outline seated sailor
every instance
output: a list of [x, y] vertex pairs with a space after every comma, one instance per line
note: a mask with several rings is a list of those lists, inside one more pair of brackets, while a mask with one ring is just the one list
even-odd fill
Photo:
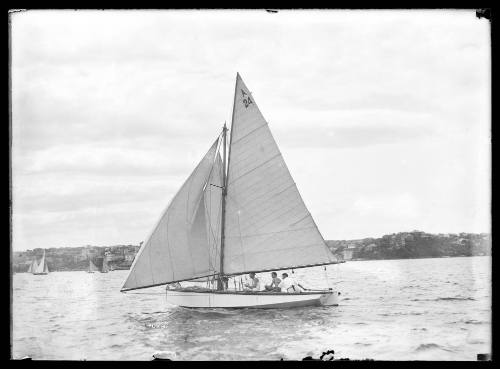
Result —
[[268, 291], [275, 291], [279, 292], [280, 291], [279, 287], [278, 287], [281, 282], [281, 279], [278, 278], [276, 272], [272, 272], [271, 275], [272, 282], [268, 285], [265, 285], [265, 290]]
[[251, 272], [250, 274], [249, 272], [250, 282], [246, 282], [243, 287], [245, 288], [242, 288], [246, 291], [260, 291], [260, 282], [258, 278], [256, 276], [254, 272]]
[[279, 287], [280, 291], [283, 292], [293, 293], [294, 292], [302, 292], [302, 290], [307, 290], [303, 286], [296, 282], [293, 278], [289, 277], [287, 273], [283, 273], [282, 276], [282, 280], [278, 287]]

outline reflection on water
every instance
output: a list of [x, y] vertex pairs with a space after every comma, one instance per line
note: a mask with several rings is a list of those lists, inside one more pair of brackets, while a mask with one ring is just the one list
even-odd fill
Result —
[[[337, 307], [311, 307], [271, 310], [189, 309], [167, 305], [163, 287], [120, 293], [119, 289], [128, 271], [115, 271], [108, 274], [79, 272], [55, 272], [43, 277], [24, 273], [13, 275], [13, 357], [18, 358], [27, 355], [37, 359], [150, 360], [155, 351], [166, 351], [175, 359], [194, 360], [283, 359], [300, 359], [309, 355], [317, 356], [326, 349], [334, 349], [337, 357], [356, 359], [368, 358], [390, 360], [476, 360], [476, 353], [489, 353], [491, 339], [490, 256], [434, 259], [369, 261], [350, 262], [327, 268], [328, 285], [341, 290], [341, 305]], [[295, 270], [295, 277], [311, 287], [327, 287], [323, 267]], [[260, 276], [266, 282], [268, 272]]]

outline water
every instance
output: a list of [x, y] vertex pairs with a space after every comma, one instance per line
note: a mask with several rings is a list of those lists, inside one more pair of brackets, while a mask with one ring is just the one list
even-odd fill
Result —
[[[491, 256], [408, 260], [358, 261], [328, 267], [329, 285], [342, 291], [340, 306], [271, 310], [188, 309], [167, 305], [163, 287], [120, 293], [119, 289], [128, 271], [114, 271], [106, 274], [79, 272], [55, 272], [43, 277], [24, 273], [13, 275], [13, 358], [19, 358], [27, 355], [35, 359], [150, 360], [155, 351], [167, 351], [172, 359], [193, 360], [219, 360], [300, 359], [308, 355], [316, 357], [327, 349], [334, 349], [337, 357], [347, 357], [351, 359], [406, 360], [476, 360], [476, 353], [491, 353]], [[312, 287], [326, 287], [323, 267], [295, 270], [295, 276]], [[267, 273], [258, 273], [266, 283]]]

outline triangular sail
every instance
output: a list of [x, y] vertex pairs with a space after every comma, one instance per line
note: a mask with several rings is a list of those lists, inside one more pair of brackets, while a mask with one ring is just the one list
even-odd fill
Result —
[[49, 272], [48, 271], [48, 266], [46, 269], [45, 254], [45, 249], [43, 252], [42, 258], [34, 271], [34, 273], [40, 274]]
[[247, 272], [289, 268], [313, 265], [335, 263], [336, 259], [327, 247], [300, 195], [268, 126], [257, 106], [255, 100], [238, 73], [236, 84], [228, 168], [225, 226], [224, 257], [223, 274], [235, 274]]
[[206, 196], [206, 187], [210, 186], [209, 179], [212, 175], [219, 141], [218, 138], [169, 204], [150, 236], [142, 246], [133, 263], [126, 280], [122, 287], [122, 291], [153, 286], [211, 275], [217, 272], [209, 257], [209, 238], [207, 228], [207, 219], [211, 219], [211, 216], [207, 216], [205, 204]]
[[30, 265], [28, 271], [26, 272], [30, 273], [34, 273], [38, 266], [36, 259], [34, 259]]

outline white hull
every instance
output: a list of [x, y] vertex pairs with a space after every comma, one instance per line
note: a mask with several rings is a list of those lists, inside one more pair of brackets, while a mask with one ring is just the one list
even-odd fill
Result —
[[167, 302], [174, 305], [193, 308], [286, 308], [310, 306], [337, 306], [339, 301], [339, 292], [328, 290], [298, 293], [254, 292], [216, 291], [201, 291], [185, 289], [178, 289], [176, 290], [167, 290], [166, 294]]

